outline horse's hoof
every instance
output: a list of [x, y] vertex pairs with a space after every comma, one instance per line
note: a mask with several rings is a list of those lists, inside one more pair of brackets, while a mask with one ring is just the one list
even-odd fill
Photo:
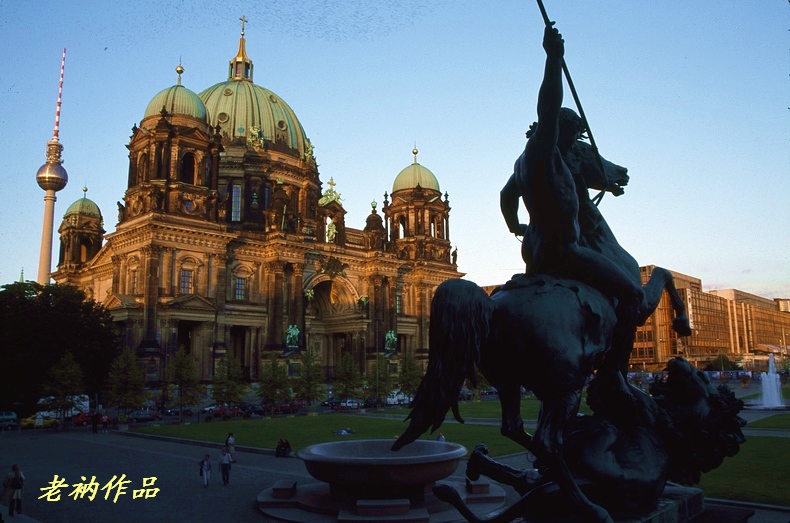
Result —
[[477, 481], [481, 474], [479, 469], [480, 467], [480, 462], [485, 460], [484, 456], [488, 455], [488, 450], [486, 446], [481, 444], [482, 445], [477, 445], [470, 455], [467, 463], [466, 476], [470, 481]]
[[673, 320], [673, 330], [680, 336], [690, 336], [692, 332], [690, 325], [689, 320], [686, 314], [682, 314], [677, 316]]

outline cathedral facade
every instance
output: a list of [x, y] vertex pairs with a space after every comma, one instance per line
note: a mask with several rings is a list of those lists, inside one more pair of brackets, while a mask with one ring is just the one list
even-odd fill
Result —
[[241, 363], [246, 379], [258, 380], [264, 364], [273, 356], [286, 358], [293, 369], [298, 367], [301, 351], [309, 347], [317, 352], [329, 380], [343, 355], [350, 354], [363, 373], [368, 373], [377, 355], [385, 352], [394, 373], [403, 354], [413, 355], [422, 367], [427, 360], [430, 300], [436, 287], [447, 279], [460, 277], [450, 239], [449, 202], [433, 173], [415, 160], [395, 177], [390, 194], [386, 193], [380, 210], [374, 201], [363, 228], [347, 227], [343, 201], [331, 178], [324, 189], [309, 139], [292, 109], [276, 94], [253, 83], [253, 63], [247, 55], [243, 30], [236, 56], [230, 60], [228, 79], [196, 93], [181, 85], [182, 68], [178, 66], [179, 82], [154, 96], [128, 142], [129, 162], [126, 191], [119, 203], [116, 230], [106, 235], [100, 210], [89, 198], [78, 200], [68, 210], [59, 229], [61, 254], [53, 280], [75, 285], [112, 311], [121, 346], [136, 349], [150, 382], [162, 381], [168, 360], [181, 345], [197, 360], [202, 380], [211, 380], [218, 361], [230, 354]]

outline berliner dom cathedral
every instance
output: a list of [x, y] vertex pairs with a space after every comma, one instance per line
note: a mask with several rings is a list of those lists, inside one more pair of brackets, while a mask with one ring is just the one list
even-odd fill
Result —
[[[129, 172], [115, 174], [126, 181], [125, 193], [119, 196], [115, 230], [105, 233], [105, 219], [97, 205], [85, 196], [69, 207], [59, 228], [60, 254], [53, 280], [77, 286], [112, 312], [121, 348], [132, 347], [145, 365], [148, 382], [161, 381], [167, 360], [181, 345], [196, 359], [202, 380], [210, 380], [219, 360], [230, 355], [240, 362], [247, 380], [257, 381], [270, 357], [285, 357], [295, 369], [305, 348], [314, 349], [329, 380], [345, 354], [350, 354], [362, 373], [369, 373], [378, 354], [386, 354], [393, 374], [405, 355], [413, 356], [423, 368], [427, 359], [430, 301], [435, 288], [447, 279], [460, 277], [450, 238], [450, 203], [434, 173], [418, 163], [418, 149], [412, 150], [413, 162], [401, 170], [394, 165], [392, 180], [381, 180], [382, 203], [352, 202], [342, 198], [342, 186], [353, 180], [322, 180], [308, 135], [293, 109], [276, 93], [254, 83], [254, 63], [247, 53], [243, 27], [235, 56], [229, 61], [227, 78], [196, 92], [182, 84], [183, 67], [176, 67], [177, 84], [156, 92], [133, 128], [128, 144]], [[346, 208], [370, 209], [364, 224], [346, 224]]]

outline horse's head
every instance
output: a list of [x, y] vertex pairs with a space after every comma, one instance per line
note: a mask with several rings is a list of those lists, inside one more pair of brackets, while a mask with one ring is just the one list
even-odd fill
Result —
[[[589, 143], [582, 141], [577, 141], [569, 152], [565, 154], [565, 159], [572, 172], [583, 179], [588, 188], [599, 190], [607, 190], [616, 195], [624, 194], [622, 187], [628, 184], [629, 178], [626, 168], [609, 161], [602, 157], [599, 164], [598, 156]], [[604, 171], [600, 170], [602, 163]]]
[[745, 439], [741, 430], [746, 422], [737, 415], [744, 405], [725, 384], [715, 388], [704, 373], [696, 369], [686, 360], [678, 357], [670, 361], [667, 366], [668, 375], [665, 381], [654, 382], [650, 390], [656, 403], [666, 412], [671, 421], [672, 430], [666, 442], [670, 456], [669, 476], [671, 480], [687, 484], [693, 484], [699, 482], [701, 472], [706, 472], [719, 466], [725, 457], [734, 456]]

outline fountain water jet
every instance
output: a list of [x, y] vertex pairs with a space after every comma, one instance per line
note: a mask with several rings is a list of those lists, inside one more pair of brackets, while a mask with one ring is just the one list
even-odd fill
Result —
[[769, 369], [767, 373], [761, 372], [762, 400], [760, 407], [765, 409], [780, 408], [785, 407], [782, 399], [781, 384], [780, 377], [776, 370], [774, 358], [774, 354], [770, 354], [769, 361]]

